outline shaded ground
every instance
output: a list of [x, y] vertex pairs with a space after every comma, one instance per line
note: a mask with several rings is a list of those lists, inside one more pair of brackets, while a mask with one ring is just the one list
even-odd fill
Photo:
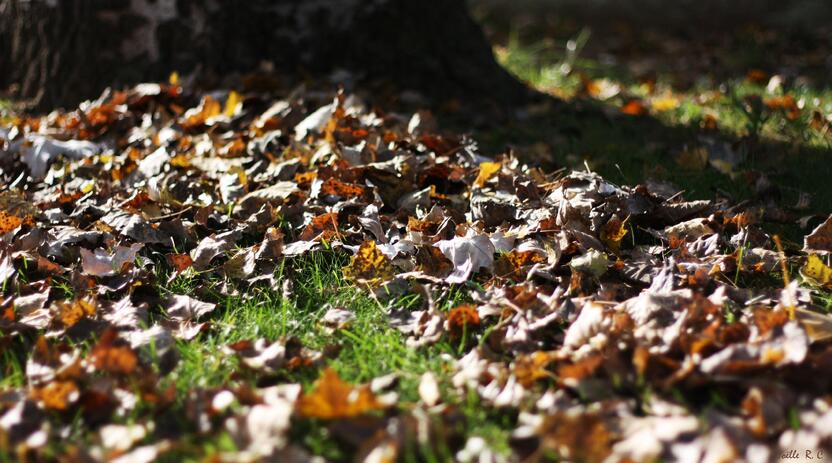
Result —
[[[779, 206], [809, 205], [807, 209], [789, 211], [800, 216], [827, 212], [832, 206], [832, 194], [823, 186], [830, 175], [830, 90], [826, 86], [832, 40], [827, 20], [832, 14], [823, 2], [751, 2], [691, 2], [682, 7], [668, 8], [659, 1], [598, 2], [597, 9], [580, 2], [474, 2], [474, 6], [496, 46], [497, 57], [515, 74], [537, 88], [569, 101], [566, 107], [549, 103], [530, 108], [519, 120], [483, 130], [479, 138], [496, 147], [506, 142], [516, 147], [519, 154], [538, 161], [553, 157], [556, 165], [579, 166], [585, 161], [612, 181], [632, 184], [648, 179], [667, 180], [683, 187], [694, 198], [712, 198], [715, 194], [738, 200], [775, 200]], [[796, 240], [798, 230], [778, 230]]]

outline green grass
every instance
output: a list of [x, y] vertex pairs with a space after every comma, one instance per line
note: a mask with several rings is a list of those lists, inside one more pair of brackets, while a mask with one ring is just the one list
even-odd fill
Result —
[[[307, 347], [322, 351], [333, 345], [341, 346], [338, 355], [325, 361], [347, 382], [366, 383], [375, 378], [392, 373], [399, 377], [395, 390], [399, 395], [398, 407], [404, 410], [414, 407], [419, 398], [418, 387], [421, 375], [428, 371], [434, 372], [439, 382], [444, 401], [459, 419], [449, 421], [454, 429], [444, 429], [463, 443], [471, 436], [481, 436], [496, 451], [509, 453], [508, 438], [516, 417], [481, 407], [476, 394], [459, 396], [449, 385], [452, 370], [451, 359], [457, 359], [462, 349], [458, 341], [443, 340], [431, 346], [417, 349], [408, 347], [404, 336], [390, 325], [387, 314], [392, 309], [416, 309], [420, 303], [419, 296], [409, 294], [384, 303], [343, 279], [341, 269], [348, 261], [346, 255], [332, 251], [321, 251], [302, 258], [286, 260], [276, 273], [279, 288], [287, 278], [295, 284], [291, 296], [287, 298], [277, 289], [240, 290], [247, 296], [217, 297], [218, 307], [209, 319], [213, 328], [191, 341], [175, 343], [180, 360], [170, 373], [161, 377], [159, 390], [174, 385], [178, 402], [165, 414], [172, 426], [186, 431], [176, 448], [164, 456], [164, 461], [201, 461], [207, 456], [235, 448], [231, 437], [223, 433], [204, 436], [191, 429], [192, 421], [184, 418], [187, 411], [184, 399], [192, 390], [247, 385], [254, 387], [269, 379], [240, 367], [236, 358], [223, 351], [224, 347], [237, 341], [263, 338], [274, 342], [286, 337], [296, 337]], [[293, 442], [300, 442], [311, 452], [331, 460], [343, 460], [352, 454], [333, 439], [326, 422], [296, 417], [292, 429]], [[414, 440], [403, 449], [403, 461], [448, 461], [457, 449], [446, 448], [443, 438], [423, 445]], [[25, 383], [23, 351], [8, 349], [1, 355], [6, 368], [0, 381], [0, 388], [20, 387]], [[318, 323], [328, 307], [346, 307], [355, 313], [357, 319], [347, 328], [328, 334]], [[315, 367], [287, 371], [270, 383], [299, 382], [309, 391], [320, 371]], [[193, 294], [197, 278], [187, 272], [158, 288], [161, 294]], [[461, 301], [463, 291], [450, 291], [436, 303], [441, 310], [447, 310]], [[140, 421], [146, 409], [141, 405], [122, 422]], [[71, 432], [81, 437], [86, 426], [79, 417], [70, 427]], [[153, 368], [158, 372], [161, 368], [159, 356], [151, 355]], [[76, 345], [83, 352], [88, 352], [94, 341]], [[51, 451], [61, 456], [65, 444], [59, 444]], [[161, 436], [147, 435], [145, 443], [156, 442]], [[164, 265], [158, 264], [163, 268], [159, 282], [166, 281]], [[438, 418], [433, 417], [438, 427], [443, 425]]]
[[[444, 341], [423, 349], [413, 349], [406, 346], [404, 335], [389, 326], [387, 314], [390, 309], [413, 308], [419, 303], [418, 296], [408, 295], [393, 300], [385, 304], [370, 296], [368, 292], [345, 282], [341, 274], [341, 267], [346, 264], [345, 256], [326, 250], [286, 263], [277, 274], [280, 282], [287, 278], [294, 282], [293, 295], [287, 300], [276, 290], [256, 290], [246, 301], [236, 296], [223, 300], [217, 316], [212, 321], [214, 330], [195, 341], [178, 343], [181, 360], [177, 367], [164, 381], [173, 383], [183, 395], [193, 386], [214, 387], [233, 383], [232, 378], [239, 371], [235, 360], [222, 353], [222, 347], [240, 340], [262, 338], [277, 340], [286, 336], [299, 338], [304, 346], [319, 350], [333, 344], [340, 344], [341, 350], [329, 363], [345, 381], [364, 384], [374, 378], [393, 373], [398, 376], [399, 407], [409, 408], [418, 400], [418, 386], [421, 375], [428, 371], [434, 372], [441, 382], [449, 379], [449, 362], [445, 359], [458, 357], [457, 346]], [[443, 393], [453, 406], [458, 406], [468, 424], [456, 431], [467, 435], [481, 435], [496, 449], [508, 450], [507, 440], [509, 428], [495, 427], [495, 423], [470, 397], [453, 397], [444, 386]], [[347, 455], [332, 442], [323, 423], [310, 420], [294, 430], [312, 453], [336, 460]], [[346, 307], [355, 313], [356, 319], [352, 325], [330, 336], [318, 323], [328, 307]], [[289, 373], [281, 381], [297, 381], [310, 388], [318, 374], [310, 369]], [[437, 449], [416, 446], [407, 450], [414, 452], [413, 458], [431, 460], [430, 453]], [[173, 282], [172, 291], [187, 290], [190, 286], [187, 276], [178, 278]], [[452, 293], [439, 305], [446, 309], [455, 303], [459, 293]], [[444, 461], [447, 455], [435, 456], [437, 461]], [[246, 379], [253, 384], [254, 376]]]

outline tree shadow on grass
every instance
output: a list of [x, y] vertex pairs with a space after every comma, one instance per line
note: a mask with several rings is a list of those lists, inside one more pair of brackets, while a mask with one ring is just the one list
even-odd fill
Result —
[[[798, 245], [807, 230], [795, 224], [801, 218], [817, 214], [803, 224], [809, 228], [832, 210], [832, 140], [827, 133], [826, 106], [832, 103], [832, 90], [826, 86], [832, 33], [828, 27], [806, 28], [808, 23], [823, 25], [825, 17], [832, 17], [832, 6], [814, 2], [780, 1], [761, 9], [761, 2], [689, 2], [683, 12], [652, 0], [626, 0], [621, 2], [556, 0], [527, 0], [517, 3], [485, 1], [473, 5], [498, 52], [518, 41], [532, 63], [512, 63], [504, 58], [509, 68], [544, 91], [559, 93], [570, 84], [580, 86], [599, 78], [621, 85], [623, 98], [604, 100], [577, 91], [565, 101], [542, 95], [539, 101], [511, 115], [483, 121], [473, 131], [486, 153], [495, 154], [510, 148], [524, 161], [550, 169], [562, 167], [584, 169], [587, 165], [615, 183], [634, 185], [649, 180], [672, 182], [689, 198], [706, 199], [724, 198], [763, 210], [769, 231], [780, 233]], [[719, 109], [719, 124], [706, 124], [701, 117], [670, 118], [651, 110], [637, 116], [622, 113], [621, 105], [639, 85], [651, 85], [694, 102], [699, 92], [710, 92], [729, 102]], [[765, 106], [764, 98], [790, 94], [807, 104], [794, 119]], [[564, 64], [570, 67], [572, 79], [546, 83], [546, 73]], [[593, 37], [569, 55], [577, 36], [590, 29]], [[766, 91], [769, 77], [776, 75], [785, 81], [781, 90]], [[448, 117], [449, 125], [470, 130], [470, 119]], [[760, 81], [749, 85], [749, 70], [761, 74]], [[546, 55], [554, 46], [563, 52]]]

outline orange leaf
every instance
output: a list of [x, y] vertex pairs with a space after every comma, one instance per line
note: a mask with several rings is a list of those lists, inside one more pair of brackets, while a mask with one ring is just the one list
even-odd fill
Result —
[[784, 96], [778, 96], [765, 99], [763, 103], [769, 110], [778, 110], [784, 112], [788, 120], [796, 120], [800, 115], [800, 110], [793, 96], [789, 95]]
[[314, 418], [328, 419], [349, 418], [358, 416], [374, 410], [378, 410], [385, 407], [377, 399], [368, 385], [354, 386], [343, 381], [334, 369], [327, 368], [316, 383], [314, 392], [306, 394], [299, 398], [297, 405], [297, 412], [303, 416]]
[[365, 192], [365, 188], [359, 185], [346, 183], [333, 178], [329, 178], [322, 184], [320, 192], [324, 195], [331, 196], [336, 196], [349, 199], [363, 196]]
[[762, 70], [758, 69], [751, 69], [746, 76], [747, 80], [753, 83], [760, 84], [765, 83], [768, 79], [768, 73]]
[[470, 325], [475, 326], [480, 324], [480, 319], [475, 306], [468, 304], [464, 304], [456, 307], [449, 312], [448, 319], [449, 325], [453, 328], [461, 329], [466, 325]]
[[531, 354], [518, 356], [514, 365], [514, 372], [519, 382], [525, 387], [530, 387], [539, 380], [553, 377], [553, 373], [545, 369], [552, 361], [554, 357], [542, 351], [538, 351]]
[[68, 380], [66, 381], [56, 380], [49, 383], [44, 386], [33, 389], [32, 394], [33, 399], [41, 401], [45, 409], [62, 411], [66, 410], [70, 403], [78, 399], [79, 395], [79, 391], [75, 382]]
[[4, 234], [9, 232], [15, 229], [24, 223], [24, 219], [8, 213], [4, 211], [0, 211], [0, 234]]
[[189, 254], [179, 254], [171, 253], [166, 255], [167, 259], [169, 263], [174, 269], [176, 274], [179, 274], [183, 272], [188, 268], [192, 266], [193, 261]]
[[98, 343], [93, 349], [90, 356], [93, 365], [99, 370], [107, 372], [127, 375], [136, 371], [138, 364], [138, 356], [129, 346], [123, 345], [115, 345], [117, 333], [114, 329], [108, 329], [102, 335]]
[[314, 217], [301, 234], [300, 239], [304, 241], [317, 240], [328, 240], [337, 235], [338, 231], [337, 213], [325, 213], [318, 216]]
[[639, 116], [647, 114], [647, 109], [643, 102], [639, 100], [631, 100], [624, 104], [621, 108], [621, 112], [628, 115]]
[[627, 223], [626, 219], [622, 221], [618, 217], [614, 216], [603, 226], [601, 233], [601, 239], [616, 256], [620, 250], [621, 241], [628, 232], [626, 227]]
[[63, 302], [58, 304], [59, 314], [59, 318], [63, 325], [68, 328], [73, 326], [82, 319], [88, 317], [92, 317], [95, 313], [95, 302], [88, 299], [77, 299], [71, 302]]

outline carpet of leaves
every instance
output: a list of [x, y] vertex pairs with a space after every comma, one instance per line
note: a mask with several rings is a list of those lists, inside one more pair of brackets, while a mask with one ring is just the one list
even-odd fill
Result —
[[[615, 185], [589, 171], [545, 173], [506, 154], [488, 159], [470, 138], [439, 132], [430, 113], [398, 114], [367, 107], [356, 96], [298, 91], [281, 100], [235, 91], [197, 95], [175, 83], [142, 85], [39, 118], [20, 117], [0, 129], [0, 351], [14, 348], [25, 356], [23, 385], [0, 389], [0, 450], [21, 460], [150, 462], [173, 450], [188, 433], [231, 436], [237, 450], [214, 455], [220, 461], [310, 461], [309, 450], [292, 438], [291, 428], [310, 418], [353, 432], [350, 453], [359, 461], [396, 461], [414, 438], [428, 447], [447, 438], [435, 424], [454, 419], [447, 395], [476, 393], [483, 407], [517, 417], [509, 455], [491, 451], [481, 439], [443, 443], [459, 461], [536, 461], [555, 458], [571, 461], [769, 461], [792, 449], [823, 449], [832, 444], [832, 322], [817, 299], [832, 278], [825, 258], [832, 249], [832, 217], [806, 237], [804, 250], [784, 249], [760, 228], [760, 212], [716, 200], [687, 201], [673, 185], [651, 182], [633, 187]], [[447, 338], [463, 347], [446, 379], [424, 373], [415, 403], [397, 404], [395, 374], [364, 385], [348, 384], [326, 365], [338, 348], [314, 350], [291, 338], [242, 340], [220, 352], [254, 375], [282, 378], [279, 372], [306, 369], [319, 378], [312, 388], [284, 380], [255, 387], [231, 380], [224, 388], [193, 387], [186, 396], [159, 384], [178, 362], [176, 343], [197, 343], [210, 330], [218, 302], [202, 295], [256, 297], [253, 288], [269, 287], [290, 297], [293, 285], [276, 281], [275, 272], [286, 261], [321, 251], [350, 255], [343, 277], [372, 296], [415, 351]], [[356, 314], [347, 306], [327, 309], [319, 322], [334, 332], [350, 325]], [[161, 290], [181, 274], [196, 279], [198, 290], [178, 296]], [[178, 403], [191, 427], [165, 432], [165, 412]], [[90, 446], [50, 447], [80, 425]], [[451, 289], [463, 292], [466, 303], [444, 311], [435, 303]], [[395, 310], [388, 302], [407, 293], [418, 296], [418, 307]], [[0, 370], [10, 373], [7, 355]]]

